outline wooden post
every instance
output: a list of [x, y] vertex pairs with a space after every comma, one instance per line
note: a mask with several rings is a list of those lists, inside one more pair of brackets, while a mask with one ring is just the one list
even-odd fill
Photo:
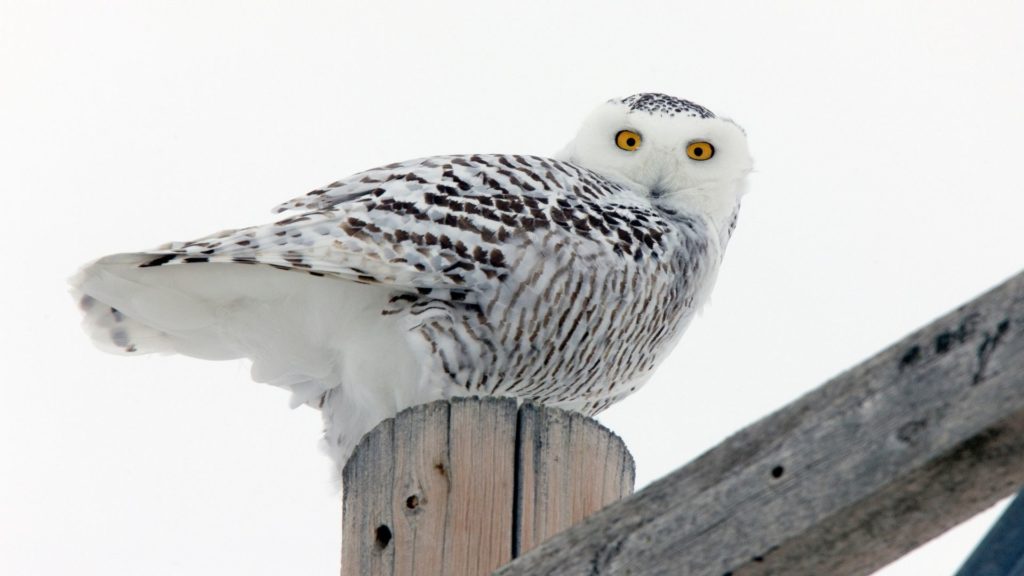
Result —
[[471, 399], [436, 402], [408, 409], [381, 424], [363, 438], [343, 472], [342, 576], [411, 576], [415, 575], [478, 576], [489, 574], [552, 535], [575, 524], [609, 504], [633, 493], [634, 461], [620, 439], [597, 422], [584, 416], [528, 403], [518, 408], [515, 399]]

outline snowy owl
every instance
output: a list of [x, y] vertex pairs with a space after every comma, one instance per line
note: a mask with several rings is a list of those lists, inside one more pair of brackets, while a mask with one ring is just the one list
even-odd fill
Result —
[[708, 297], [734, 226], [751, 161], [742, 128], [692, 102], [661, 94], [645, 93], [605, 102], [586, 119], [575, 138], [554, 158], [515, 154], [475, 154], [436, 156], [399, 162], [361, 172], [278, 206], [284, 217], [274, 223], [222, 232], [187, 242], [173, 242], [153, 250], [111, 255], [89, 264], [71, 281], [88, 332], [100, 348], [128, 355], [167, 351], [207, 359], [250, 358], [253, 379], [291, 390], [294, 405], [307, 404], [322, 411], [327, 451], [341, 468], [363, 434], [407, 406], [460, 395], [510, 396], [593, 415], [634, 391], [646, 381]]

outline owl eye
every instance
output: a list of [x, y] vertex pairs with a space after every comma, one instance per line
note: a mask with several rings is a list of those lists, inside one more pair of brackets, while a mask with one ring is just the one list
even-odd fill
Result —
[[628, 130], [623, 130], [617, 133], [615, 140], [618, 147], [627, 151], [636, 151], [640, 146], [642, 138], [638, 133]]
[[686, 149], [687, 156], [694, 160], [702, 161], [710, 159], [714, 154], [714, 148], [711, 143], [704, 141], [697, 141], [689, 144]]

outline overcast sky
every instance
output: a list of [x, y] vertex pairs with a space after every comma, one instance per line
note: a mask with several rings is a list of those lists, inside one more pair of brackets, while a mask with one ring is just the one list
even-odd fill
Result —
[[[366, 167], [423, 155], [463, 152], [554, 153], [571, 138], [585, 113], [606, 98], [657, 90], [696, 101], [745, 126], [757, 167], [712, 302], [649, 385], [599, 418], [624, 438], [637, 460], [639, 487], [675, 469], [726, 437], [1024, 267], [1024, 191], [1020, 171], [1024, 117], [1024, 6], [1019, 2], [465, 2], [461, 3], [0, 1], [0, 190], [3, 194], [3, 383], [0, 387], [0, 574], [336, 575], [339, 564], [339, 501], [326, 457], [318, 451], [319, 415], [307, 408], [288, 410], [286, 392], [250, 382], [244, 362], [213, 363], [176, 357], [120, 358], [101, 354], [81, 332], [65, 279], [92, 258], [270, 220], [273, 205]], [[952, 573], [995, 518], [993, 509], [879, 573], [887, 576]]]

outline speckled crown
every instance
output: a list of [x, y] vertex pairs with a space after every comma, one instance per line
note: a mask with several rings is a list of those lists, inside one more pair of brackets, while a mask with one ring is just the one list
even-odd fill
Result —
[[690, 117], [715, 118], [715, 114], [706, 108], [690, 101], [659, 93], [640, 93], [618, 100], [613, 100], [629, 106], [631, 112], [640, 111], [672, 117], [678, 114], [684, 114]]

